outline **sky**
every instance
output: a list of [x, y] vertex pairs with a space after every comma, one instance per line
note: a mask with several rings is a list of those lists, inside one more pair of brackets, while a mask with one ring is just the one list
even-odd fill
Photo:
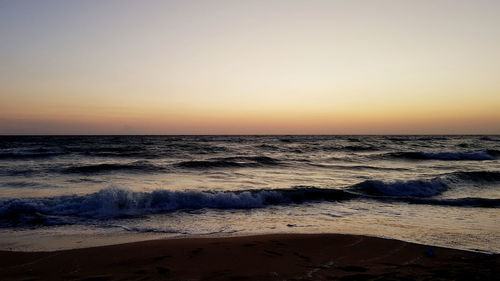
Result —
[[500, 134], [500, 1], [424, 0], [277, 1], [273, 0], [256, 1], [182, 1], [26, 0], [0, 0], [0, 134], [406, 134]]

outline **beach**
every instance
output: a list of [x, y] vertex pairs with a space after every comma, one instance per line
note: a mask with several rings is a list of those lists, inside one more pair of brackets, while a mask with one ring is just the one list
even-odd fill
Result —
[[396, 240], [356, 235], [326, 234], [274, 234], [266, 235], [214, 238], [198, 238], [164, 239], [97, 247], [47, 252], [22, 252], [0, 251], [0, 274], [2, 280], [405, 280], [494, 280], [500, 276], [500, 254], [487, 254], [415, 244]]
[[500, 0], [452, 1], [342, 1], [338, 0], [208, 1], [149, 0], [69, 1], [0, 1], [0, 238], [0, 281], [68, 280], [87, 281], [126, 280], [274, 280], [408, 280], [500, 280], [500, 53]]

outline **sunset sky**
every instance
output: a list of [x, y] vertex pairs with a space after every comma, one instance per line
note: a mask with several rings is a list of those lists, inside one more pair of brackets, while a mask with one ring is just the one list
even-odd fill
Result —
[[236, 1], [101, 1], [48, 1], [0, 0], [0, 134], [500, 134], [500, 1], [430, 1], [368, 1]]

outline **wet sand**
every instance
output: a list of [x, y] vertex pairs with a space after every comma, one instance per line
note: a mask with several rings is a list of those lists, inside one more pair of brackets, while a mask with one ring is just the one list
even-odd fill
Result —
[[500, 255], [491, 255], [415, 244], [394, 240], [354, 235], [328, 234], [280, 234], [240, 237], [171, 239], [147, 241], [107, 246], [48, 252], [22, 252], [0, 251], [0, 280], [178, 280], [404, 280], [498, 280], [500, 273]]

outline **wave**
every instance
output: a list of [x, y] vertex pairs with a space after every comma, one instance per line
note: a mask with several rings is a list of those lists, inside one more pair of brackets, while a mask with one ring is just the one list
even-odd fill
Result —
[[367, 180], [349, 187], [349, 190], [367, 195], [378, 196], [431, 197], [439, 195], [453, 187], [453, 184], [464, 183], [489, 183], [500, 182], [500, 171], [458, 171], [451, 173], [442, 175], [431, 179], [411, 180], [403, 181], [385, 182], [377, 180]]
[[144, 146], [131, 145], [127, 146], [113, 146], [91, 147], [84, 147], [74, 150], [77, 152], [81, 153], [84, 155], [102, 157], [137, 157], [150, 158], [156, 155], [152, 155]]
[[226, 136], [228, 137], [216, 136], [206, 136], [201, 138], [198, 140], [205, 142], [241, 142], [246, 141], [248, 140], [242, 137], [234, 137]]
[[500, 142], [500, 137], [496, 136], [497, 137], [489, 136], [483, 136], [485, 137], [481, 137], [480, 140], [485, 141]]
[[276, 151], [282, 149], [274, 145], [264, 144], [262, 144], [260, 145], [255, 146], [259, 149], [269, 150], [274, 151]]
[[214, 158], [206, 160], [201, 160], [185, 161], [177, 163], [176, 166], [181, 168], [196, 169], [224, 168], [232, 168], [253, 167], [272, 166], [279, 165], [282, 163], [276, 159], [270, 157], [262, 156], [255, 156], [253, 157], [234, 157]]
[[489, 150], [485, 151], [463, 152], [396, 152], [388, 153], [381, 156], [387, 156], [393, 158], [400, 158], [416, 160], [479, 160], [493, 160], [500, 155], [500, 152], [493, 150]]
[[164, 171], [165, 169], [164, 167], [158, 166], [150, 163], [146, 161], [136, 161], [136, 162], [124, 164], [120, 163], [105, 163], [101, 164], [89, 165], [74, 166], [62, 169], [61, 172], [66, 173], [96, 174], [101, 173], [117, 171], [146, 172], [155, 172]]
[[421, 198], [405, 198], [400, 200], [408, 203], [417, 204], [435, 205], [444, 206], [469, 207], [495, 208], [500, 207], [500, 199], [490, 198], [482, 198], [466, 197], [468, 198], [448, 199], [443, 199]]
[[356, 152], [357, 151], [377, 151], [381, 149], [374, 146], [368, 145], [347, 145], [349, 146], [344, 146], [343, 149], [344, 150]]
[[205, 208], [222, 209], [241, 209], [260, 208], [271, 205], [290, 204], [294, 203], [298, 204], [310, 201], [331, 201], [352, 199], [355, 195], [336, 189], [324, 189], [313, 187], [301, 187], [273, 190], [269, 189], [238, 191], [179, 191], [157, 190], [149, 193], [143, 192], [136, 192], [126, 189], [111, 187], [92, 194], [80, 196], [76, 195], [45, 198], [26, 198], [0, 199], [0, 221], [18, 221], [25, 217], [68, 216], [91, 218], [112, 218], [141, 215], [185, 209], [201, 209]]
[[280, 136], [279, 141], [286, 143], [308, 142], [314, 142], [331, 141], [339, 138], [338, 137], [338, 136], [302, 136], [294, 135], [296, 136], [291, 135], [293, 136], [287, 136], [281, 137]]
[[494, 157], [500, 157], [500, 152], [499, 150], [489, 149], [485, 151], [490, 155]]
[[4, 169], [0, 169], [0, 176], [5, 176], [3, 175], [12, 176], [19, 176], [28, 177], [33, 175], [39, 172], [39, 170], [35, 169], [12, 167], [11, 167]]
[[153, 143], [148, 145], [143, 144], [133, 145], [93, 145], [87, 145], [75, 148], [71, 148], [71, 152], [77, 153], [86, 156], [125, 158], [141, 158], [152, 159], [185, 155], [185, 153], [194, 154], [212, 154], [229, 151], [229, 148], [222, 146], [204, 143], [183, 142], [181, 143], [161, 143], [157, 144]]
[[323, 146], [308, 146], [301, 148], [304, 150], [309, 152], [316, 151], [342, 151], [353, 152], [374, 151], [378, 151], [382, 148], [381, 147], [377, 147], [370, 145], [327, 145]]
[[17, 188], [30, 188], [49, 189], [58, 188], [58, 186], [47, 184], [40, 183], [36, 182], [20, 181], [11, 181], [13, 182], [8, 182], [0, 183], [0, 187]]
[[442, 140], [446, 140], [450, 139], [448, 137], [440, 136], [423, 136], [419, 137], [416, 137], [415, 140], [420, 141], [431, 141]]
[[455, 181], [468, 182], [500, 182], [500, 172], [498, 171], [457, 171], [459, 172], [454, 172], [449, 174], [447, 177], [448, 178], [452, 181], [457, 182]]
[[42, 149], [38, 149], [16, 150], [8, 150], [0, 151], [0, 159], [15, 159], [36, 158], [51, 157], [61, 155], [65, 153], [62, 149], [48, 149], [40, 148]]
[[[443, 176], [428, 180], [416, 180], [387, 182], [372, 180], [368, 180], [343, 189], [320, 188], [307, 186], [301, 186], [284, 189], [267, 189], [232, 191], [197, 191], [191, 190], [183, 191], [155, 190], [151, 192], [137, 192], [126, 189], [114, 187], [107, 188], [91, 194], [37, 198], [8, 198], [0, 199], [0, 227], [65, 224], [84, 221], [89, 219], [96, 220], [120, 218], [183, 210], [216, 209], [245, 209], [262, 208], [276, 205], [299, 204], [311, 202], [334, 201], [341, 201], [359, 199], [420, 204], [471, 207], [500, 207], [500, 199], [494, 198], [466, 198], [450, 199], [432, 198], [452, 188], [447, 184], [447, 178]], [[475, 180], [499, 177], [497, 172], [485, 173], [460, 172], [452, 175], [466, 175]]]
[[413, 140], [415, 139], [409, 136], [394, 136], [392, 137], [388, 137], [387, 139], [394, 142], [404, 142]]
[[211, 154], [230, 151], [230, 148], [223, 145], [216, 145], [204, 143], [197, 143], [187, 142], [185, 143], [180, 143], [172, 144], [171, 146], [163, 147], [154, 153], [158, 154], [159, 153], [164, 156], [171, 156], [172, 154], [176, 154], [186, 152], [192, 154]]
[[404, 181], [386, 182], [375, 180], [367, 180], [352, 186], [350, 190], [363, 193], [364, 194], [376, 196], [391, 196], [424, 197], [430, 197], [438, 195], [449, 189], [449, 187], [443, 180], [436, 178], [437, 179], [425, 180], [412, 180]]
[[[220, 168], [232, 168], [245, 167], [245, 165], [238, 163], [230, 161], [221, 161], [223, 160], [217, 161], [212, 160], [210, 161], [203, 160], [200, 160], [196, 161], [184, 161], [176, 164], [176, 166], [181, 167], [179, 168], [195, 169], [199, 169]], [[254, 167], [247, 164], [246, 167]]]
[[381, 167], [377, 166], [361, 165], [342, 165], [328, 164], [324, 164], [308, 163], [308, 165], [315, 167], [326, 168], [330, 169], [349, 170], [349, 171], [356, 170], [369, 170], [390, 171], [405, 171], [409, 170], [407, 168], [391, 167]]

